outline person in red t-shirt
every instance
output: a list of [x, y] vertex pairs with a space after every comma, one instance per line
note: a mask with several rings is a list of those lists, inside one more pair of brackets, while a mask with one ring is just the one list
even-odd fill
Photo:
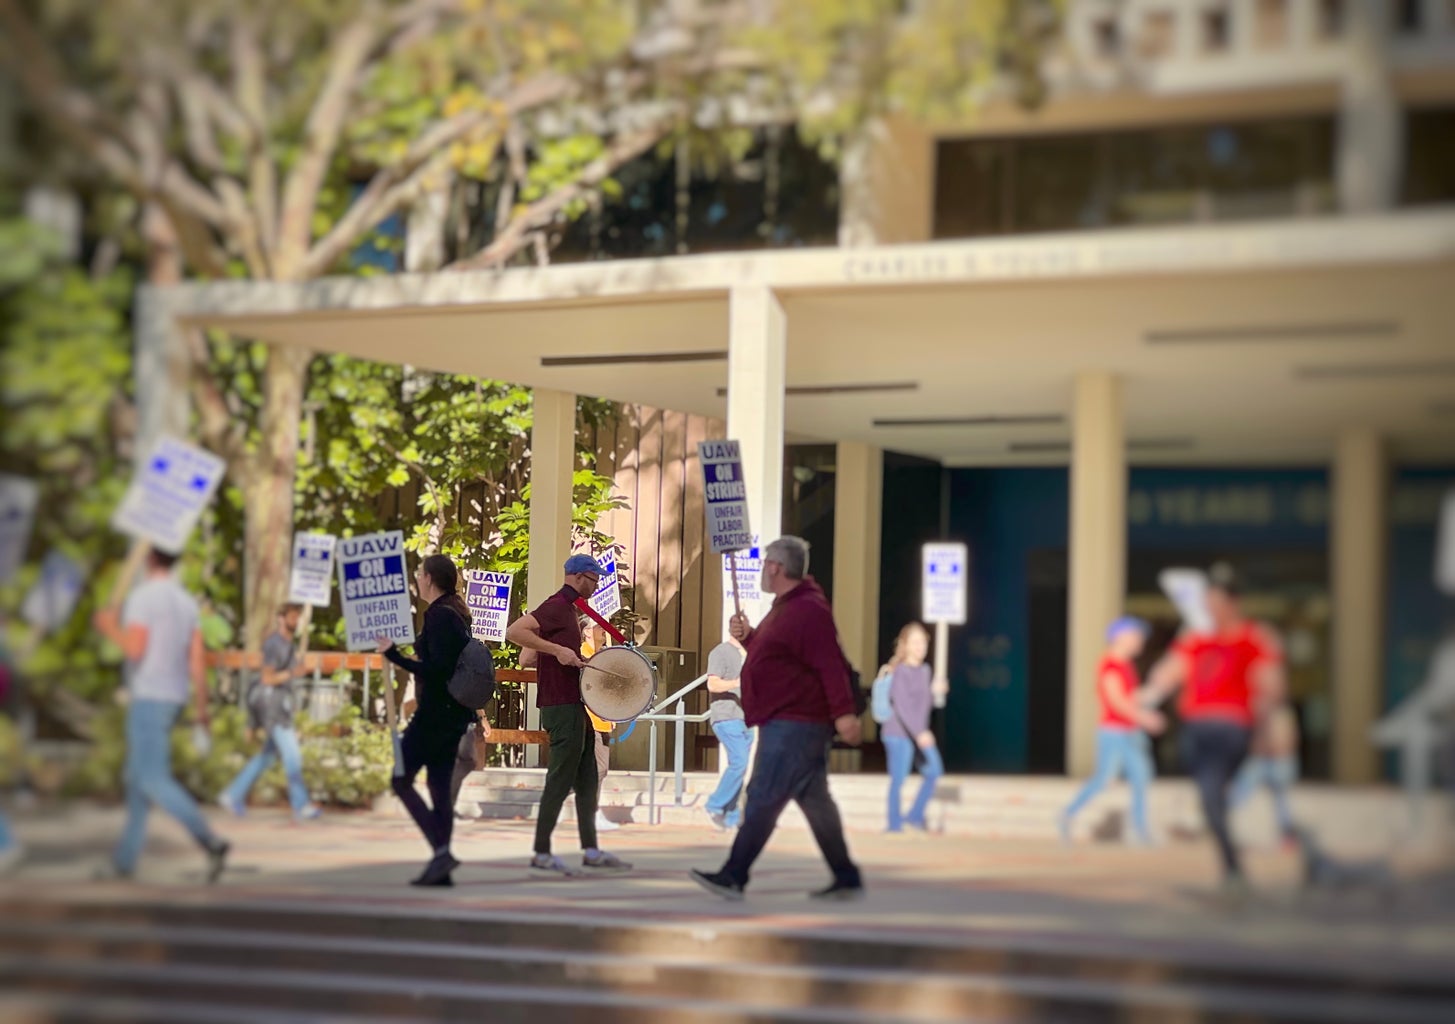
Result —
[[1166, 725], [1161, 712], [1138, 705], [1135, 695], [1140, 682], [1134, 660], [1142, 653], [1148, 631], [1147, 623], [1140, 619], [1126, 615], [1115, 621], [1108, 630], [1108, 646], [1097, 672], [1097, 684], [1102, 713], [1097, 735], [1097, 749], [1095, 769], [1092, 776], [1061, 815], [1059, 825], [1063, 841], [1070, 842], [1073, 819], [1098, 794], [1124, 771], [1132, 792], [1131, 821], [1138, 841], [1145, 845], [1152, 843], [1146, 812], [1147, 791], [1154, 770], [1145, 733], [1159, 734]]
[[1250, 748], [1255, 723], [1277, 706], [1285, 687], [1281, 650], [1273, 631], [1244, 617], [1239, 600], [1240, 585], [1230, 566], [1221, 563], [1210, 570], [1206, 602], [1213, 624], [1210, 633], [1184, 633], [1153, 671], [1144, 703], [1155, 704], [1180, 688], [1181, 754], [1198, 788], [1204, 816], [1220, 851], [1226, 884], [1231, 888], [1244, 887], [1240, 858], [1228, 828], [1229, 790]]

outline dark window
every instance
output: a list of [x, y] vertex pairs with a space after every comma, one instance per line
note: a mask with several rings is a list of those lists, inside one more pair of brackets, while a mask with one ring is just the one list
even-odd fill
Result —
[[1097, 51], [1100, 56], [1109, 58], [1119, 55], [1121, 48], [1121, 36], [1118, 21], [1112, 17], [1099, 19], [1095, 24], [1094, 31]]
[[1401, 193], [1402, 205], [1419, 205], [1455, 202], [1455, 107], [1411, 109], [1406, 113], [1404, 178]]
[[1342, 35], [1345, 27], [1345, 5], [1344, 0], [1321, 0], [1319, 7], [1319, 34], [1326, 39], [1333, 39]]
[[1225, 52], [1230, 46], [1231, 38], [1229, 13], [1226, 8], [1214, 8], [1203, 12], [1203, 37], [1204, 49], [1208, 52]]
[[1331, 117], [1186, 126], [1119, 132], [942, 141], [937, 150], [935, 235], [941, 239], [1143, 224], [1243, 220], [1327, 212], [1333, 209], [1334, 126]]
[[1394, 27], [1399, 32], [1409, 34], [1418, 33], [1421, 29], [1423, 20], [1422, 15], [1423, 0], [1399, 0], [1393, 6]]

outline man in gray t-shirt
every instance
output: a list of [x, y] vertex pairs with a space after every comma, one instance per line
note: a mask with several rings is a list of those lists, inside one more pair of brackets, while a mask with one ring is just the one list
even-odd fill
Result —
[[706, 814], [717, 828], [736, 828], [742, 818], [739, 806], [752, 748], [752, 736], [745, 724], [741, 698], [740, 676], [745, 656], [741, 646], [731, 638], [717, 646], [709, 653], [707, 664], [707, 686], [710, 696], [710, 725], [720, 744], [720, 756], [726, 758], [726, 766], [722, 771], [720, 783], [705, 805]]
[[199, 725], [209, 724], [205, 655], [198, 605], [172, 574], [177, 556], [154, 549], [149, 553], [146, 579], [130, 593], [121, 611], [108, 607], [97, 612], [94, 621], [97, 630], [122, 649], [126, 661], [129, 695], [126, 720], [126, 758], [124, 776], [128, 816], [122, 838], [111, 860], [116, 874], [124, 878], [134, 874], [144, 843], [148, 808], [155, 805], [179, 821], [208, 854], [207, 880], [215, 881], [223, 871], [229, 844], [214, 834], [191, 796], [172, 775], [170, 734], [191, 689]]
[[298, 672], [295, 666], [296, 638], [302, 613], [302, 605], [289, 603], [279, 610], [277, 631], [267, 637], [263, 643], [261, 672], [248, 695], [249, 712], [266, 738], [264, 745], [219, 797], [219, 804], [235, 816], [243, 816], [248, 794], [260, 776], [274, 760], [281, 759], [286, 776], [290, 803], [295, 817], [303, 821], [319, 817], [319, 808], [311, 802], [302, 774], [301, 750], [294, 726], [295, 700], [293, 685]]

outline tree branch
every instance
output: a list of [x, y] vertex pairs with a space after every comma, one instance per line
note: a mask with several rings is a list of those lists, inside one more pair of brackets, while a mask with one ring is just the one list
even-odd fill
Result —
[[253, 20], [240, 14], [235, 20], [229, 42], [234, 79], [233, 88], [237, 106], [253, 129], [245, 138], [248, 157], [248, 189], [252, 199], [251, 207], [257, 220], [259, 241], [268, 262], [277, 245], [277, 169], [268, 151], [266, 126], [267, 120], [265, 63]]
[[301, 154], [283, 186], [275, 270], [284, 278], [290, 278], [305, 262], [312, 237], [312, 219], [319, 192], [337, 147], [349, 109], [348, 101], [358, 82], [360, 73], [377, 39], [377, 29], [372, 17], [366, 14], [348, 25], [336, 35], [323, 85], [305, 123]]
[[497, 266], [509, 259], [525, 244], [529, 235], [547, 224], [571, 202], [593, 190], [612, 173], [624, 164], [646, 152], [670, 131], [676, 120], [666, 119], [649, 128], [618, 137], [605, 152], [585, 168], [574, 182], [563, 186], [527, 207], [513, 218], [480, 253], [454, 263], [446, 269], [463, 270], [487, 268]]

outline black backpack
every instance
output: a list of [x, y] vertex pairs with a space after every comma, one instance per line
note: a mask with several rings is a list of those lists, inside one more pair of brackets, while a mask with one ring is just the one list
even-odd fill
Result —
[[472, 637], [461, 651], [453, 673], [447, 683], [448, 692], [455, 701], [469, 710], [478, 711], [485, 708], [495, 696], [496, 685], [492, 655], [488, 648], [479, 640]]

